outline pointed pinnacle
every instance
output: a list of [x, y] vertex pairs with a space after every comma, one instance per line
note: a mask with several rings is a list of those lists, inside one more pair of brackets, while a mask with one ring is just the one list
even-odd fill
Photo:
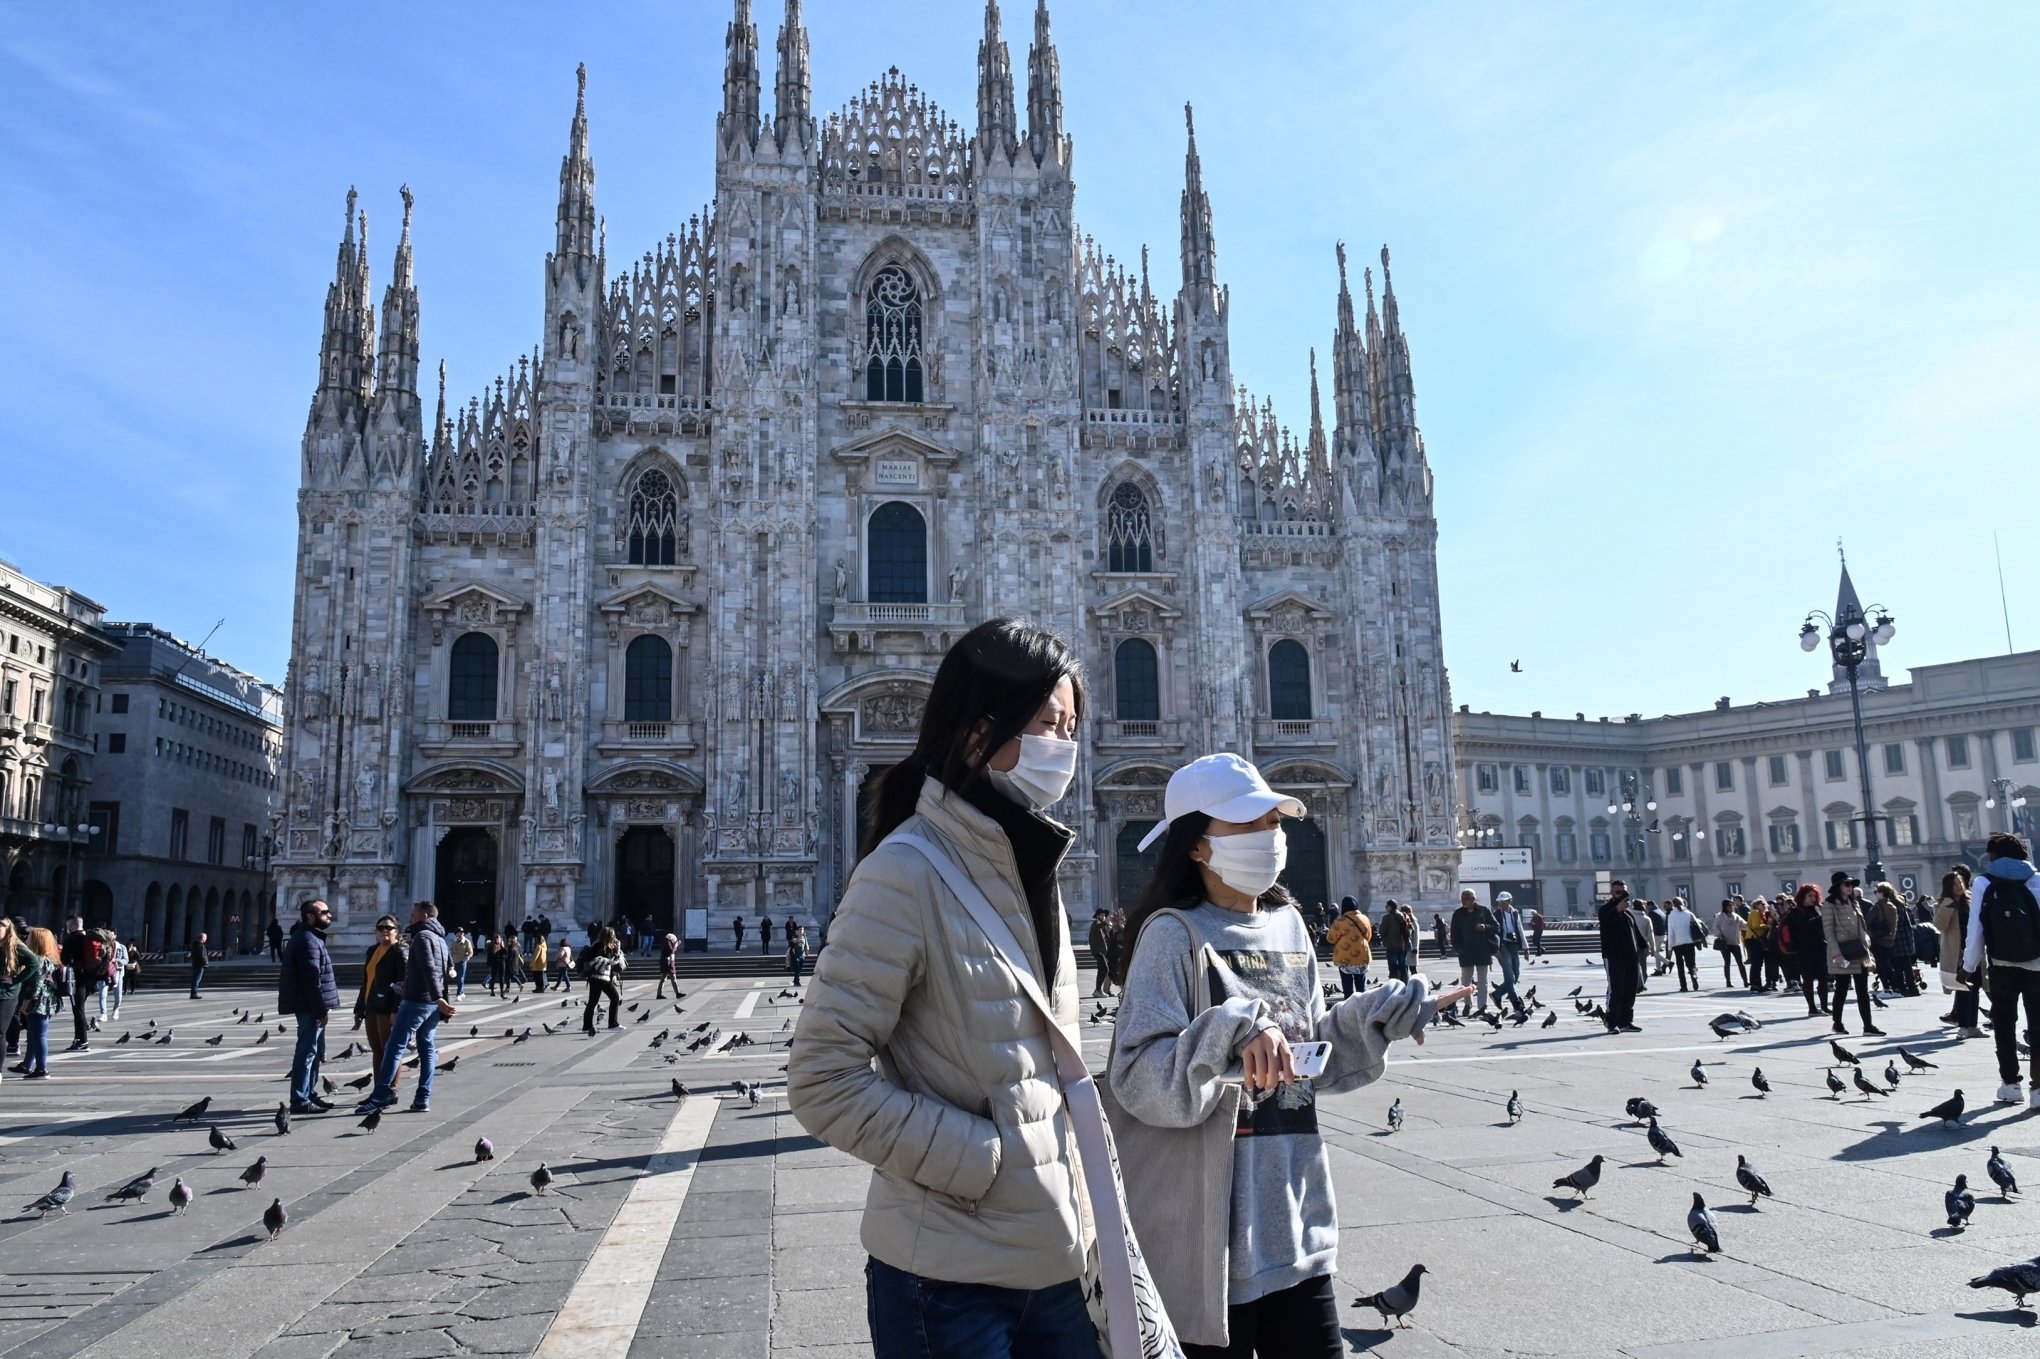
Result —
[[585, 61], [577, 65], [577, 108], [584, 110], [587, 81], [587, 70]]
[[1347, 260], [1345, 247], [1342, 240], [1335, 243], [1335, 250], [1340, 278], [1341, 291], [1347, 291]]
[[344, 242], [350, 244], [354, 241], [354, 222], [359, 194], [355, 186], [350, 185], [346, 198], [346, 207], [344, 221]]

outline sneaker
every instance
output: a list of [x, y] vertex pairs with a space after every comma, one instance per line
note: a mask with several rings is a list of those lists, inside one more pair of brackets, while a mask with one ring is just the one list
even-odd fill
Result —
[[82, 1040], [71, 1043], [66, 1050], [71, 1052], [89, 1051], [87, 1042]]
[[334, 1111], [336, 1105], [317, 1094], [315, 1094], [307, 1101], [314, 1111], [321, 1113]]
[[429, 1111], [429, 1105], [425, 1103], [414, 1103], [409, 1106], [409, 1112], [420, 1113]]
[[1982, 1028], [1973, 1026], [1959, 1030], [1959, 1036], [1964, 1039], [1971, 1039], [1982, 1038], [1986, 1036]]
[[365, 1116], [370, 1113], [376, 1112], [394, 1105], [396, 1101], [394, 1097], [380, 1098], [372, 1095], [359, 1104], [355, 1110], [355, 1114]]
[[2030, 1108], [2040, 1110], [2040, 1081], [2035, 1081], [2028, 1097], [2028, 1104]]
[[1867, 1025], [1862, 1031], [1864, 1036], [1875, 1036], [1879, 1037], [1886, 1036], [1884, 1031], [1873, 1025]]
[[1996, 1093], [1995, 1102], [1999, 1104], [2015, 1105], [2021, 1102], [2022, 1094], [2020, 1087], [2015, 1081], [2001, 1085]]
[[50, 1073], [46, 1070], [28, 1072], [24, 1074], [23, 1079], [28, 1079], [32, 1080], [49, 1078]]
[[1849, 1032], [1845, 1025], [1838, 1021], [1831, 1024], [1831, 1033], [1840, 1036], [1845, 1036]]
[[317, 1112], [314, 1106], [308, 1102], [294, 1100], [289, 1103], [289, 1114], [307, 1116]]

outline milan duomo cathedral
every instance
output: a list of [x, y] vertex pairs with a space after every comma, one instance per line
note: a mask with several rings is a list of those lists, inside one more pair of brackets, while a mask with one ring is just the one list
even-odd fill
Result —
[[1074, 640], [1088, 669], [1085, 750], [1074, 789], [1051, 813], [1079, 830], [1062, 885], [1072, 915], [1132, 899], [1149, 867], [1135, 849], [1174, 767], [1209, 750], [1239, 750], [1311, 810], [1292, 830], [1288, 883], [1304, 900], [1448, 895], [1456, 862], [1449, 688], [1442, 662], [1431, 475], [1414, 418], [1410, 359], [1387, 262], [1351, 281], [1341, 246], [1322, 411], [1316, 349], [1302, 435], [1236, 382], [1214, 222], [1191, 123], [1183, 167], [1179, 287], [1158, 293], [1145, 249], [1115, 257], [1080, 229], [1059, 65], [1045, 0], [1034, 11], [1023, 124], [998, 4], [986, 5], [974, 130], [951, 119], [896, 68], [818, 118], [799, 0], [786, 4], [769, 95], [748, 0], [737, 0], [727, 51], [712, 200], [641, 255], [611, 260], [599, 214], [584, 70], [568, 135], [538, 344], [466, 401], [422, 397], [409, 190], [378, 327], [371, 291], [367, 219], [350, 192], [303, 451], [280, 901], [326, 896], [353, 937], [381, 911], [429, 895], [456, 921], [655, 919], [663, 929], [765, 916], [825, 921], [855, 861], [861, 794], [910, 744], [940, 655], [976, 621], [1009, 614], [1046, 622]]

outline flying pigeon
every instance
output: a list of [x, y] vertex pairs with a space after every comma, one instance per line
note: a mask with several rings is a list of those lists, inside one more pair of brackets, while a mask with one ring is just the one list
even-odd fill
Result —
[[1941, 1119], [1945, 1127], [1959, 1125], [1964, 1109], [1964, 1096], [1961, 1090], [1957, 1089], [1951, 1098], [1923, 1112], [1919, 1117]]
[[1689, 1073], [1696, 1086], [1703, 1088], [1708, 1084], [1708, 1079], [1704, 1071], [1702, 1062], [1696, 1058]]
[[1661, 1129], [1654, 1117], [1649, 1123], [1647, 1130], [1647, 1139], [1651, 1149], [1657, 1153], [1660, 1163], [1664, 1163], [1665, 1156], [1682, 1157], [1682, 1153], [1674, 1141]]
[[1975, 1207], [1975, 1197], [1968, 1189], [1966, 1175], [1957, 1174], [1954, 1186], [1944, 1194], [1944, 1204], [1947, 1215], [1947, 1226], [1959, 1229], [1965, 1227]]
[[381, 1120], [382, 1110], [378, 1107], [370, 1111], [357, 1126], [365, 1132], [372, 1134], [377, 1128]]
[[1837, 1099], [1847, 1086], [1833, 1073], [1833, 1068], [1828, 1066], [1825, 1070], [1825, 1079], [1827, 1087], [1831, 1092], [1831, 1099]]
[[1882, 1097], [1888, 1097], [1890, 1092], [1870, 1082], [1864, 1075], [1860, 1067], [1856, 1067], [1851, 1070], [1852, 1082], [1857, 1090], [1867, 1096], [1873, 1094]]
[[1523, 1106], [1518, 1092], [1513, 1089], [1505, 1107], [1508, 1118], [1512, 1125], [1520, 1121], [1523, 1115]]
[[266, 1155], [258, 1157], [256, 1161], [241, 1172], [239, 1179], [243, 1187], [253, 1187], [261, 1182], [266, 1171]]
[[1557, 1023], [1558, 1017], [1556, 1011], [1548, 1011], [1545, 1019], [1540, 1027], [1545, 1028], [1549, 1028]]
[[546, 1193], [553, 1181], [553, 1175], [542, 1162], [539, 1167], [530, 1175], [530, 1183], [535, 1194], [542, 1195]]
[[1687, 1217], [1687, 1226], [1695, 1239], [1709, 1254], [1720, 1253], [1721, 1247], [1717, 1225], [1701, 1194], [1695, 1191]]
[[493, 1144], [485, 1135], [477, 1139], [474, 1149], [474, 1161], [478, 1163], [495, 1159]]
[[1657, 1117], [1660, 1111], [1647, 1099], [1636, 1096], [1625, 1103], [1625, 1111], [1636, 1123], [1642, 1123]]
[[2016, 1308], [2026, 1309], [2026, 1298], [2029, 1294], [2040, 1293], [2040, 1255], [2032, 1260], [2000, 1267], [1969, 1281], [1969, 1288], [1998, 1288], [2013, 1294]]
[[224, 1133], [215, 1125], [209, 1125], [209, 1134], [208, 1141], [215, 1154], [225, 1151], [231, 1151], [236, 1149], [236, 1145], [232, 1138]]
[[143, 1201], [156, 1182], [159, 1167], [153, 1167], [105, 1197], [107, 1201]]
[[182, 1211], [191, 1203], [194, 1196], [192, 1189], [179, 1177], [174, 1179], [169, 1195], [170, 1211], [174, 1215]]
[[1938, 1069], [1936, 1064], [1915, 1055], [1902, 1046], [1898, 1046], [1897, 1051], [1898, 1055], [1905, 1061], [1911, 1070]]
[[1357, 1307], [1368, 1307], [1377, 1311], [1384, 1323], [1391, 1317], [1396, 1319], [1398, 1329], [1408, 1329], [1404, 1319], [1413, 1312], [1418, 1303], [1421, 1277], [1428, 1272], [1426, 1265], [1418, 1264], [1412, 1267], [1400, 1282], [1376, 1293], [1358, 1298], [1353, 1305]]
[[1759, 1097], [1770, 1094], [1770, 1085], [1760, 1067], [1753, 1070], [1751, 1081], [1754, 1088], [1759, 1092]]
[[268, 1239], [274, 1240], [288, 1222], [288, 1215], [281, 1202], [280, 1198], [276, 1198], [264, 1213], [263, 1222], [268, 1234]]
[[1404, 1120], [1404, 1112], [1401, 1100], [1398, 1096], [1391, 1106], [1387, 1114], [1387, 1126], [1392, 1133], [1400, 1130]]
[[1842, 1046], [1834, 1040], [1829, 1039], [1830, 1047], [1838, 1062], [1854, 1066], [1860, 1066], [1860, 1058]]
[[37, 1213], [39, 1219], [54, 1211], [62, 1215], [67, 1215], [67, 1205], [75, 1194], [76, 1184], [73, 1173], [66, 1169], [57, 1186], [26, 1207], [23, 1211]]
[[280, 1101], [273, 1119], [278, 1135], [288, 1135], [291, 1131], [290, 1117], [287, 1104]]
[[173, 1122], [195, 1122], [204, 1116], [212, 1101], [212, 1097], [206, 1096], [174, 1116]]
[[1749, 1164], [1743, 1155], [1738, 1154], [1737, 1160], [1736, 1179], [1740, 1187], [1751, 1194], [1750, 1204], [1754, 1207], [1758, 1198], [1772, 1196], [1772, 1192], [1766, 1180], [1754, 1167]]
[[1553, 1181], [1553, 1188], [1569, 1187], [1575, 1190], [1582, 1199], [1588, 1196], [1588, 1192], [1598, 1183], [1605, 1157], [1598, 1153], [1588, 1164]]
[[2019, 1192], [2016, 1178], [2008, 1165], [2003, 1159], [1997, 1146], [1992, 1145], [1986, 1167], [1989, 1177], [1999, 1188], [2001, 1197], [2008, 1197]]

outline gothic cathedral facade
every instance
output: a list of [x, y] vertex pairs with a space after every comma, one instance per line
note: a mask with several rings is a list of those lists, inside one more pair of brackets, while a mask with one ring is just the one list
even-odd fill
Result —
[[1341, 247], [1326, 424], [1313, 356], [1307, 432], [1299, 437], [1235, 383], [1212, 218], [1191, 126], [1181, 201], [1180, 286], [1168, 297], [1081, 232], [1046, 0], [1035, 11], [1022, 127], [996, 0], [986, 8], [975, 131], [964, 130], [895, 69], [818, 120], [799, 0], [786, 4], [769, 102], [747, 0], [737, 0], [728, 45], [712, 202], [641, 257], [612, 263], [599, 222], [583, 73], [561, 177], [540, 344], [465, 404], [421, 400], [410, 197], [378, 320], [370, 292], [367, 223], [351, 192], [304, 443], [279, 901], [325, 895], [353, 935], [381, 911], [429, 895], [458, 921], [642, 919], [676, 927], [686, 911], [825, 920], [854, 863], [862, 791], [910, 745], [939, 656], [977, 620], [1012, 614], [1054, 625], [1082, 651], [1090, 703], [1077, 785], [1053, 813], [1079, 829], [1063, 885], [1072, 914], [1131, 898], [1147, 868], [1134, 848], [1174, 767], [1208, 750], [1242, 751], [1312, 813], [1292, 836], [1291, 886], [1306, 900], [1447, 893], [1456, 862], [1449, 691], [1441, 649], [1431, 474], [1414, 420], [1410, 363], [1384, 249], [1378, 310], [1370, 270], [1356, 311]]

